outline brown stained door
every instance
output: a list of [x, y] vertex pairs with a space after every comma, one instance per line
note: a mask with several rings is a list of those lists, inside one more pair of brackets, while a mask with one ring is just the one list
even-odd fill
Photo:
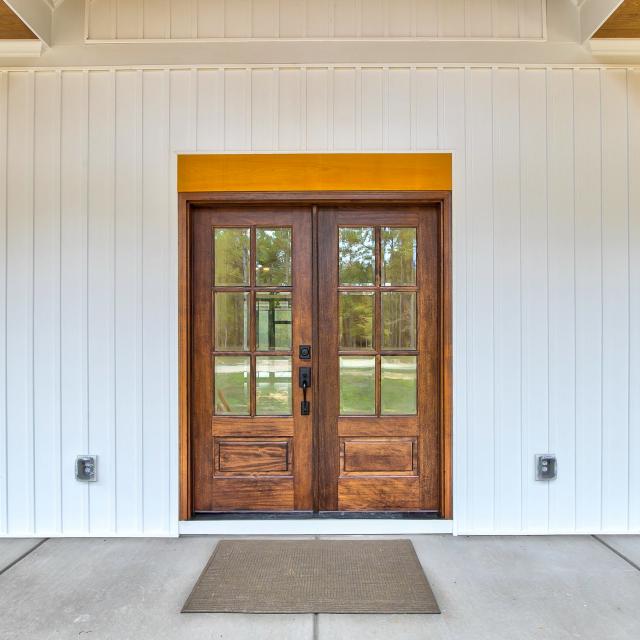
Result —
[[299, 346], [312, 343], [311, 207], [227, 206], [195, 209], [191, 218], [191, 368], [190, 373], [193, 494], [193, 512], [270, 511], [313, 510], [312, 471], [312, 418], [301, 414], [302, 391], [298, 385], [298, 368], [310, 363], [299, 359]]
[[318, 207], [319, 333], [318, 442], [318, 507], [320, 511], [440, 511], [439, 398], [439, 209], [433, 206], [384, 206]]

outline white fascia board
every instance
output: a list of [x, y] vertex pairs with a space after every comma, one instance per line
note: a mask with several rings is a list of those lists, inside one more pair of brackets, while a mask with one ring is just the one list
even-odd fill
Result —
[[31, 58], [41, 56], [43, 45], [42, 41], [35, 39], [27, 39], [11, 40], [0, 39], [0, 60], [4, 58]]
[[589, 41], [589, 47], [594, 55], [632, 56], [634, 60], [640, 61], [640, 38], [616, 38], [612, 39], [600, 38], [594, 38]]
[[46, 0], [4, 0], [9, 7], [29, 28], [45, 45], [50, 46], [52, 42], [52, 5]]
[[623, 2], [623, 0], [585, 0], [580, 6], [581, 37], [583, 42], [587, 41], [607, 20]]

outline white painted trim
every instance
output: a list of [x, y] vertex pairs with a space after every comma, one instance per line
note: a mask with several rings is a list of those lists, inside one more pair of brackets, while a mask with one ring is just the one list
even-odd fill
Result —
[[[188, 64], [146, 64], [51, 66], [0, 66], [0, 71], [13, 72], [33, 72], [54, 71], [58, 72], [77, 71], [139, 71], [216, 70], [221, 71], [235, 69], [298, 69], [302, 70], [315, 69], [382, 69], [386, 68], [430, 70], [447, 69], [471, 70], [476, 69], [513, 69], [522, 71], [535, 69], [548, 71], [564, 69], [576, 71], [594, 69], [604, 70], [609, 69], [623, 69], [633, 71], [640, 70], [640, 63], [628, 62], [612, 63], [608, 62], [580, 63], [564, 63], [462, 62], [433, 63], [415, 62], [380, 63], [374, 62], [345, 62], [341, 63], [276, 63], [272, 64], [260, 63], [231, 63], [209, 64], [204, 63]], [[191, 151], [185, 150], [178, 153], [196, 153]], [[221, 149], [208, 153], [222, 153]], [[228, 150], [224, 153], [240, 153]]]
[[183, 521], [179, 522], [179, 535], [400, 535], [423, 534], [453, 534], [453, 523], [449, 520], [412, 520], [390, 519], [322, 519], [266, 520], [227, 520]]
[[245, 43], [291, 42], [300, 43], [318, 42], [323, 43], [346, 43], [415, 42], [478, 42], [501, 43], [546, 42], [546, 34], [541, 37], [516, 38], [510, 37], [480, 37], [414, 36], [370, 36], [292, 37], [220, 37], [198, 38], [152, 38], [102, 39], [85, 37], [85, 44], [91, 45], [110, 44], [165, 44], [169, 45], [178, 44]]
[[580, 6], [581, 38], [583, 42], [587, 41], [608, 19], [622, 3], [624, 0], [584, 0]]
[[640, 39], [636, 38], [617, 38], [613, 39], [597, 38], [589, 40], [589, 47], [594, 54], [601, 55], [627, 55], [640, 56]]
[[[413, 520], [369, 518], [347, 519], [323, 519], [267, 520], [263, 519], [241, 520], [179, 521], [179, 495], [180, 491], [179, 454], [179, 409], [176, 402], [179, 392], [178, 366], [179, 360], [177, 335], [179, 326], [178, 293], [178, 222], [179, 214], [178, 189], [178, 155], [229, 155], [314, 154], [316, 150], [302, 150], [293, 152], [289, 150], [240, 150], [172, 149], [170, 161], [169, 187], [172, 200], [169, 258], [174, 277], [171, 281], [169, 301], [169, 332], [172, 341], [171, 384], [172, 405], [171, 409], [172, 423], [170, 462], [171, 523], [171, 534], [249, 534], [266, 535], [329, 534], [344, 535], [446, 533], [456, 533], [455, 520]], [[383, 153], [448, 154], [452, 155], [452, 168], [456, 161], [457, 153], [454, 149], [439, 148], [435, 149], [412, 149], [388, 151]], [[455, 470], [460, 454], [455, 450], [459, 444], [454, 413], [453, 418], [451, 451]], [[455, 518], [457, 506], [461, 502], [457, 494], [457, 484], [455, 473], [452, 478], [453, 513]], [[366, 150], [348, 151], [326, 151], [338, 155], [342, 153], [371, 153]], [[452, 202], [455, 202], [456, 186], [452, 183]], [[452, 229], [455, 210], [452, 206]], [[452, 261], [456, 259], [452, 247]], [[454, 343], [453, 352], [457, 349]], [[453, 385], [455, 395], [455, 379]]]
[[7, 5], [38, 38], [48, 46], [52, 44], [52, 9], [49, 3], [44, 0], [6, 0]]
[[38, 57], [42, 56], [43, 44], [41, 40], [30, 39], [19, 39], [17, 40], [0, 40], [0, 58], [7, 57]]

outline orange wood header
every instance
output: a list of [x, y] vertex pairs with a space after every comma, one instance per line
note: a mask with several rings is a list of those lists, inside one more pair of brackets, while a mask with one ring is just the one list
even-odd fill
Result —
[[286, 191], [450, 191], [452, 184], [452, 159], [450, 153], [386, 153], [382, 154], [352, 153], [306, 154], [242, 154], [178, 155], [178, 192]]

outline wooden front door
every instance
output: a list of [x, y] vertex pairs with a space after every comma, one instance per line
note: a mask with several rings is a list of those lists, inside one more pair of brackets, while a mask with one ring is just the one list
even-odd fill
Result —
[[299, 346], [312, 344], [312, 296], [311, 207], [246, 207], [203, 208], [193, 213], [191, 229], [192, 262], [192, 369], [191, 373], [194, 512], [312, 510], [312, 415], [301, 415], [302, 390], [296, 382], [300, 365]]
[[[442, 210], [439, 205], [393, 204], [357, 204], [331, 205], [281, 202], [269, 204], [203, 205], [192, 208], [190, 231], [190, 406], [192, 501], [194, 513], [261, 512], [443, 512], [441, 442], [442, 284]], [[310, 389], [300, 387], [307, 368], [311, 369]]]
[[439, 207], [369, 205], [319, 208], [318, 213], [318, 252], [320, 315], [320, 347], [318, 413], [319, 417], [319, 509], [323, 511], [438, 511], [440, 506], [439, 391], [440, 358], [439, 337]]

